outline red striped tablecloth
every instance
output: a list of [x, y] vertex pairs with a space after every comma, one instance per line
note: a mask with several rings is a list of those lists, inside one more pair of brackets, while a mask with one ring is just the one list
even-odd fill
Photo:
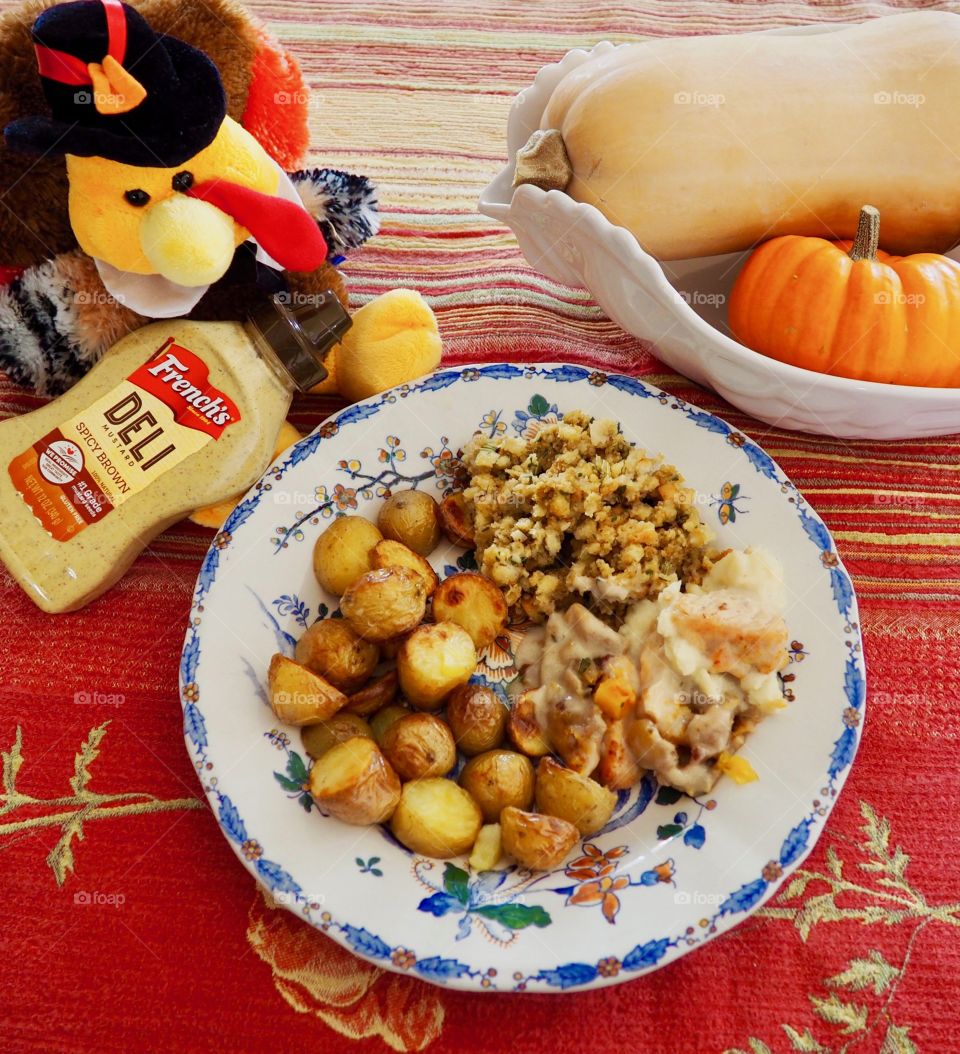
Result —
[[[182, 741], [176, 667], [194, 579], [210, 535], [184, 522], [157, 539], [118, 587], [82, 613], [56, 618], [37, 612], [8, 578], [0, 577], [3, 644], [0, 684], [0, 745], [17, 794], [0, 799], [0, 1034], [4, 1050], [53, 1052], [417, 1050], [649, 1052], [806, 1051], [949, 1054], [959, 1049], [960, 867], [957, 862], [960, 617], [960, 444], [956, 437], [893, 443], [851, 443], [766, 429], [673, 374], [603, 316], [584, 291], [560, 287], [525, 264], [510, 233], [475, 213], [478, 191], [502, 162], [509, 101], [541, 65], [597, 39], [740, 31], [785, 24], [857, 20], [911, 4], [763, 2], [424, 0], [420, 2], [277, 0], [254, 7], [299, 58], [313, 90], [315, 160], [375, 176], [384, 206], [384, 232], [345, 266], [356, 304], [401, 283], [423, 290], [439, 316], [449, 364], [480, 359], [567, 359], [635, 373], [725, 417], [766, 446], [828, 523], [858, 590], [870, 677], [870, 713], [860, 754], [821, 843], [802, 871], [810, 880], [800, 894], [774, 902], [736, 930], [655, 975], [596, 993], [526, 998], [454, 994], [363, 964], [286, 912], [269, 907], [236, 861], [204, 804]], [[56, 846], [83, 806], [71, 781], [83, 743], [96, 799], [66, 854]], [[295, 404], [293, 421], [308, 431], [338, 404], [310, 397]], [[0, 410], [7, 415], [31, 408], [36, 400], [0, 382]]]

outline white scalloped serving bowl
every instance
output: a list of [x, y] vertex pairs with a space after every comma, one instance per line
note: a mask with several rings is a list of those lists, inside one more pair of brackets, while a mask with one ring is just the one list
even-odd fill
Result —
[[[559, 191], [545, 192], [528, 184], [512, 190], [516, 153], [538, 127], [552, 91], [566, 74], [595, 55], [612, 50], [615, 46], [606, 41], [589, 50], [571, 50], [560, 62], [542, 67], [532, 85], [516, 96], [508, 122], [508, 163], [482, 192], [478, 211], [511, 227], [528, 262], [558, 282], [587, 288], [605, 312], [627, 332], [651, 342], [660, 360], [696, 382], [714, 389], [733, 405], [770, 425], [838, 437], [888, 439], [941, 435], [960, 431], [960, 389], [901, 386], [832, 377], [785, 364], [758, 354], [727, 335], [725, 304], [745, 253], [661, 263], [644, 251], [632, 233], [611, 223], [600, 211]], [[839, 25], [768, 31], [773, 32], [830, 32]]]

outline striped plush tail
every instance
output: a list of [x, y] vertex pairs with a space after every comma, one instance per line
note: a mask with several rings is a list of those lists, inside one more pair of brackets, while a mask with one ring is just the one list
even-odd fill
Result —
[[42, 395], [57, 395], [68, 389], [96, 363], [107, 348], [124, 334], [142, 325], [145, 320], [116, 302], [104, 288], [92, 260], [78, 250], [58, 256], [26, 270], [7, 285], [0, 287], [0, 368], [14, 381]]
[[315, 169], [296, 171], [289, 174], [307, 210], [317, 222], [329, 246], [331, 261], [336, 264], [345, 252], [357, 248], [378, 232], [380, 225], [376, 188], [367, 177], [327, 168]]

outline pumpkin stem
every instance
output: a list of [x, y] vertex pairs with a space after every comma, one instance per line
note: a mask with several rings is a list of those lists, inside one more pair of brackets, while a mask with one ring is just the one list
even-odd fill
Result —
[[860, 211], [855, 239], [848, 255], [852, 261], [867, 260], [875, 260], [878, 250], [880, 227], [880, 215], [878, 210], [870, 205], [864, 205]]

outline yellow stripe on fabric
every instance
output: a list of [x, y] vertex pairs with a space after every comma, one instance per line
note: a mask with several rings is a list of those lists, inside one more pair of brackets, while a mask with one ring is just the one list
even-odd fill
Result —
[[856, 541], [868, 544], [911, 544], [923, 546], [933, 546], [954, 547], [960, 545], [960, 533], [931, 533], [911, 532], [900, 534], [892, 534], [876, 532], [859, 532], [834, 529], [832, 533], [836, 539], [847, 541]]

